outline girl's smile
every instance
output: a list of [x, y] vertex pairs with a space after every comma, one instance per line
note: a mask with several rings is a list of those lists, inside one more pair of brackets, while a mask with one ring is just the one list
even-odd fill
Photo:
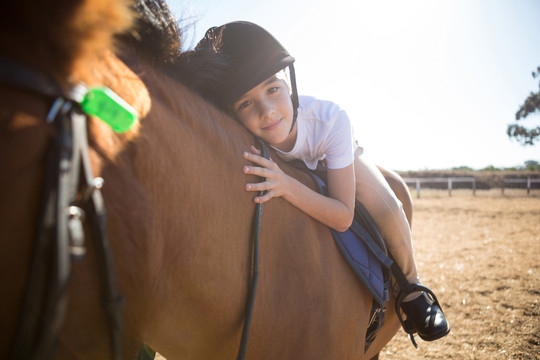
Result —
[[276, 129], [281, 124], [282, 120], [282, 119], [279, 120], [271, 124], [270, 125], [263, 128], [264, 130], [269, 131]]

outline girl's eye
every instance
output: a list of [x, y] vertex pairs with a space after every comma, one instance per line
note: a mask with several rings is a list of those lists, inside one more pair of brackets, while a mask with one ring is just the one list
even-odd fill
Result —
[[269, 88], [267, 92], [269, 93], [267, 94], [272, 94], [276, 93], [279, 89], [279, 87], [272, 87], [270, 88]]
[[251, 104], [251, 102], [249, 101], [245, 101], [241, 103], [240, 103], [237, 108], [237, 110], [241, 110], [245, 108]]

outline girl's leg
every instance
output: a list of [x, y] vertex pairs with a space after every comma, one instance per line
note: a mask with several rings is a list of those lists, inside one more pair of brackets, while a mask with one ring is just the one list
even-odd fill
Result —
[[394, 171], [385, 168], [379, 165], [376, 166], [382, 174], [384, 178], [389, 185], [392, 191], [398, 199], [402, 204], [404, 213], [405, 213], [410, 228], [412, 229], [412, 218], [413, 212], [412, 199], [409, 190], [408, 186], [401, 176]]
[[[386, 243], [388, 249], [403, 272], [409, 283], [418, 283], [419, 279], [413, 253], [411, 230], [401, 203], [394, 194], [379, 169], [373, 164], [363, 155], [355, 156], [354, 164], [356, 181], [356, 197], [364, 206], [372, 217]], [[421, 294], [418, 292], [409, 295], [405, 300], [410, 300]]]
[[[356, 197], [367, 209], [379, 229], [388, 249], [410, 283], [419, 283], [416, 266], [413, 253], [411, 231], [401, 203], [396, 197], [390, 187], [377, 167], [366, 159], [359, 151], [356, 155], [354, 164], [356, 180]], [[405, 297], [401, 306], [411, 324], [414, 329], [408, 329], [407, 332], [417, 332], [422, 339], [429, 341], [435, 340], [447, 335], [450, 329], [445, 317], [437, 302], [432, 301], [424, 292], [413, 292]], [[397, 295], [400, 290], [396, 283], [394, 290]]]

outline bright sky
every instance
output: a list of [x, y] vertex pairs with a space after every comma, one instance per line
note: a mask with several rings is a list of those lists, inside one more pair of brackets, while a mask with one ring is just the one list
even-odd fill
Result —
[[[276, 0], [268, 1], [246, 0], [167, 0], [176, 17], [185, 19], [183, 24], [195, 23], [184, 39], [184, 48], [192, 48], [203, 36], [207, 28], [237, 20], [252, 21], [264, 27], [276, 37], [296, 59], [295, 64], [299, 93], [334, 101], [347, 111], [355, 129], [355, 134], [368, 155], [378, 164], [397, 170], [445, 169], [462, 166], [478, 169], [491, 165], [498, 167], [521, 166], [527, 160], [540, 161], [540, 145], [524, 147], [506, 136], [506, 126], [514, 121], [516, 111], [531, 91], [538, 91], [539, 80], [530, 75], [540, 64], [540, 0]], [[524, 125], [537, 126], [540, 116], [536, 115], [521, 121]]]

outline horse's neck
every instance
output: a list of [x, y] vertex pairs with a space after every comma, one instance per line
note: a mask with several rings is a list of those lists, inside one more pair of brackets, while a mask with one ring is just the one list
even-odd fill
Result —
[[[112, 81], [108, 83], [120, 96], [130, 100], [131, 94], [149, 93], [147, 100], [150, 105], [145, 116], [141, 116], [139, 128], [127, 140], [102, 127], [95, 133], [96, 151], [100, 174], [105, 180], [104, 194], [109, 217], [109, 232], [115, 253], [132, 254], [118, 258], [120, 268], [132, 269], [123, 276], [127, 299], [145, 299], [144, 303], [152, 305], [156, 298], [164, 305], [146, 307], [148, 333], [161, 334], [174, 313], [183, 321], [174, 330], [182, 339], [208, 330], [204, 327], [218, 318], [226, 324], [217, 328], [230, 328], [230, 322], [240, 318], [245, 300], [245, 279], [248, 269], [250, 228], [254, 207], [250, 194], [244, 191], [245, 176], [242, 172], [243, 160], [242, 153], [254, 140], [246, 130], [178, 83], [155, 71], [145, 64], [130, 58], [131, 76], [104, 76]], [[228, 300], [229, 311], [225, 314], [216, 312], [221, 308], [212, 305], [224, 298]], [[141, 75], [136, 90], [125, 83], [134, 75]], [[105, 157], [100, 149], [108, 146], [116, 148]], [[235, 266], [227, 266], [233, 258]], [[115, 68], [104, 65], [103, 69]]]
[[[140, 240], [141, 245], [151, 239], [153, 246], [166, 246], [162, 242], [175, 238], [177, 242], [198, 241], [202, 244], [217, 234], [205, 235], [210, 222], [215, 229], [228, 229], [230, 235], [245, 238], [249, 235], [249, 223], [254, 205], [249, 194], [242, 189], [246, 179], [242, 172], [243, 161], [241, 152], [254, 142], [252, 136], [232, 119], [222, 114], [202, 99], [177, 82], [154, 70], [131, 54], [128, 61], [130, 68], [110, 53], [99, 69], [104, 72], [87, 81], [96, 82], [100, 80], [137, 109], [141, 115], [138, 127], [125, 135], [115, 134], [95, 119], [92, 124], [92, 134], [95, 152], [93, 157], [96, 170], [105, 180], [105, 195], [112, 223], [126, 221], [118, 204], [137, 210], [129, 213], [135, 217], [131, 223], [142, 230], [133, 236], [139, 238], [143, 233], [149, 238]], [[184, 248], [179, 256], [190, 254]]]

